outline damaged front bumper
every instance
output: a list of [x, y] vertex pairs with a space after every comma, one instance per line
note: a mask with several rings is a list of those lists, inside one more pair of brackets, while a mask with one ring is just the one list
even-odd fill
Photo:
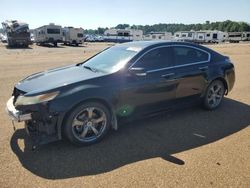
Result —
[[59, 130], [58, 129], [58, 114], [54, 113], [49, 113], [48, 107], [45, 105], [35, 105], [28, 107], [29, 110], [26, 109], [22, 110], [18, 110], [14, 105], [14, 97], [11, 97], [8, 101], [6, 105], [6, 111], [12, 121], [19, 122], [25, 122], [25, 129], [27, 133], [31, 138], [33, 143], [31, 144], [36, 147], [39, 145], [46, 144], [50, 142], [56, 141], [61, 139], [61, 134], [58, 134]]

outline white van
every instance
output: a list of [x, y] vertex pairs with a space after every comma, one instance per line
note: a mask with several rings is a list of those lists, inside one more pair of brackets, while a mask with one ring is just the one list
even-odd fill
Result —
[[74, 45], [78, 46], [79, 44], [83, 44], [84, 40], [84, 30], [81, 28], [65, 27], [63, 29], [63, 43], [66, 45]]

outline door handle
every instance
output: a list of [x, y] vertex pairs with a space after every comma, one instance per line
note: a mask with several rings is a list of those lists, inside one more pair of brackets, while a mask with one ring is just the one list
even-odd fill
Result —
[[171, 73], [163, 75], [160, 77], [165, 78], [170, 78], [170, 77], [175, 75], [175, 73]]
[[199, 67], [199, 70], [204, 71], [206, 71], [208, 68], [208, 66], [203, 66], [205, 67]]

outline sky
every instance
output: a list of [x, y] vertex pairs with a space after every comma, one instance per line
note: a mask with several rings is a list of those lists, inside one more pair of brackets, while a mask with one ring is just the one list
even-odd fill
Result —
[[132, 25], [151, 25], [161, 23], [182, 23], [186, 24], [195, 23], [203, 23], [207, 20], [212, 21], [224, 21], [229, 19], [235, 21], [244, 21], [250, 23], [250, 0], [198, 0], [128, 0], [124, 1], [110, 0], [92, 0], [88, 1], [80, 0], [0, 0], [0, 21], [11, 20], [11, 19], [20, 20], [28, 23], [32, 29], [51, 23], [53, 23], [64, 26], [81, 27], [85, 29], [95, 29], [99, 27], [114, 27], [118, 24], [125, 23]]

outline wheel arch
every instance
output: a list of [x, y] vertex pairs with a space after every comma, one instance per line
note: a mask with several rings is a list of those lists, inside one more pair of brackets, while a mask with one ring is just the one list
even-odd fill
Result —
[[228, 93], [228, 84], [225, 78], [221, 77], [218, 77], [214, 79], [210, 82], [210, 85], [213, 81], [218, 80], [222, 82], [225, 88], [225, 95], [229, 94]]

